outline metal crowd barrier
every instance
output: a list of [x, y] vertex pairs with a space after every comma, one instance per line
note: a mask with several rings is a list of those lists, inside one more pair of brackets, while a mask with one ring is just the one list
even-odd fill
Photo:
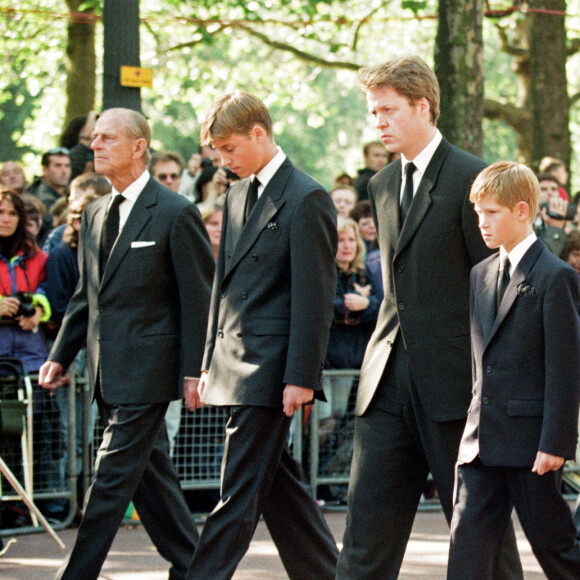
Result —
[[[354, 427], [354, 409], [360, 371], [354, 369], [324, 370], [325, 391], [328, 401], [327, 405], [318, 403], [312, 407], [306, 431], [309, 453], [305, 461], [312, 489], [315, 496], [319, 495], [320, 486], [329, 486], [332, 494], [344, 505], [349, 478], [353, 447]], [[564, 496], [570, 501], [574, 500], [580, 491], [580, 441], [576, 462], [568, 461], [565, 466], [563, 479], [565, 483], [563, 487]], [[431, 493], [424, 494], [418, 510], [440, 509], [440, 504], [436, 496], [430, 497], [435, 489], [428, 486], [426, 491]]]
[[[96, 418], [96, 409], [91, 406], [86, 377], [73, 371], [70, 388], [60, 388], [54, 398], [36, 385], [37, 376], [31, 376], [34, 387], [35, 420], [34, 452], [33, 499], [41, 508], [56, 499], [63, 505], [63, 515], [58, 522], [51, 521], [55, 529], [63, 529], [71, 524], [91, 480], [95, 456], [102, 437], [102, 429]], [[356, 370], [328, 370], [324, 372], [325, 389], [329, 402], [325, 404], [316, 403], [297, 414], [292, 426], [291, 449], [295, 458], [302, 461], [315, 497], [325, 485], [344, 506], [350, 473], [354, 431], [354, 410], [359, 374]], [[173, 457], [183, 490], [210, 490], [219, 488], [227, 412], [223, 408], [205, 407], [192, 413], [184, 405], [181, 414], [181, 424], [174, 443]], [[0, 455], [24, 486], [21, 449], [18, 441], [0, 441]], [[567, 462], [564, 475], [568, 492], [567, 499], [573, 499], [580, 490], [580, 463]], [[5, 508], [19, 499], [6, 482], [1, 480], [2, 499]], [[0, 535], [37, 531], [43, 528], [31, 526], [0, 529]], [[435, 498], [425, 500], [418, 509], [439, 509], [439, 501]]]
[[[74, 412], [74, 388], [64, 389], [58, 394], [50, 393], [38, 386], [37, 374], [27, 374], [26, 379], [32, 387], [31, 422], [27, 421], [26, 444], [14, 438], [1, 438], [0, 443], [0, 457], [55, 530], [67, 528], [74, 519], [77, 510], [76, 465], [77, 456], [73, 451], [76, 431]], [[2, 525], [0, 535], [44, 531], [43, 527], [39, 526], [34, 514], [30, 515], [28, 509], [5, 477], [1, 475], [0, 482], [2, 509]], [[24, 376], [12, 377], [2, 376], [0, 382], [0, 398], [9, 399], [12, 391], [17, 389]], [[27, 455], [32, 450], [32, 469], [27, 468], [30, 464]]]

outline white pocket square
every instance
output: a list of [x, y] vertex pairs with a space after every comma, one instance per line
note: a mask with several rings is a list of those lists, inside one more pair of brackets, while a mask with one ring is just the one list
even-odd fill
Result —
[[131, 244], [131, 248], [141, 248], [155, 245], [156, 241], [133, 241]]

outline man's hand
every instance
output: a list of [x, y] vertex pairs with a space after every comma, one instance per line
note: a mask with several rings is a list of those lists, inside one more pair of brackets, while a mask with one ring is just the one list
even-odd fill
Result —
[[43, 314], [43, 309], [39, 306], [35, 306], [35, 314], [30, 317], [21, 316], [17, 318], [19, 325], [22, 330], [28, 331], [32, 331], [38, 327]]
[[193, 178], [201, 167], [202, 160], [202, 156], [197, 153], [193, 153], [189, 160], [187, 168], [190, 175], [191, 175]]
[[345, 293], [343, 298], [345, 306], [351, 311], [360, 311], [364, 310], [369, 307], [370, 302], [369, 298], [360, 295], [355, 293]]
[[38, 381], [41, 386], [49, 390], [54, 390], [61, 386], [70, 384], [70, 380], [68, 376], [62, 374], [65, 372], [63, 366], [59, 363], [51, 361], [48, 361], [43, 364], [39, 370], [39, 376]]
[[206, 385], [208, 373], [205, 370], [201, 375], [201, 379], [184, 379], [184, 399], [189, 411], [194, 411], [194, 410], [202, 407], [201, 396]]
[[532, 472], [538, 473], [538, 475], [542, 475], [550, 471], [556, 471], [560, 469], [565, 462], [565, 458], [549, 454], [539, 451], [537, 454], [532, 470]]
[[283, 394], [283, 413], [289, 417], [292, 417], [294, 412], [299, 410], [303, 405], [312, 401], [315, 392], [311, 389], [289, 384], [285, 387]]
[[4, 296], [0, 301], [0, 316], [7, 318], [13, 318], [16, 314], [20, 306], [20, 301], [16, 297], [12, 296]]

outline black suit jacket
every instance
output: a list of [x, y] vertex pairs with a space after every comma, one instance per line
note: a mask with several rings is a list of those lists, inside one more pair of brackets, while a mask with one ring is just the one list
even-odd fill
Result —
[[469, 200], [469, 191], [474, 178], [485, 165], [481, 160], [453, 146], [443, 138], [419, 185], [402, 230], [399, 215], [401, 176], [401, 160], [390, 164], [375, 175], [369, 182], [370, 199], [380, 247], [384, 294], [376, 329], [369, 343], [363, 363], [356, 407], [356, 414], [364, 413], [374, 395], [387, 363], [394, 342], [400, 332], [406, 348], [413, 375], [425, 409], [431, 418], [438, 421], [464, 419], [469, 405], [471, 379], [469, 325], [469, 274], [472, 266], [490, 253], [483, 241], [477, 225], [477, 217]]
[[542, 241], [535, 241], [515, 269], [496, 317], [495, 302], [499, 256], [495, 255], [474, 267], [471, 278], [471, 333], [473, 349], [473, 397], [459, 453], [459, 462], [470, 462], [479, 454], [483, 464], [492, 466], [531, 467], [538, 451], [570, 459], [575, 457], [577, 435], [578, 407], [580, 395], [580, 333], [578, 317], [579, 286], [577, 273], [544, 247]]
[[169, 190], [151, 178], [139, 196], [112, 250], [101, 281], [99, 273], [99, 256], [102, 225], [111, 196], [107, 195], [89, 205], [83, 213], [79, 250], [80, 281], [66, 311], [61, 330], [48, 358], [67, 368], [87, 340], [87, 362], [91, 386], [94, 392], [96, 377], [100, 376], [103, 399], [109, 404], [132, 404], [170, 401], [182, 396], [182, 376], [199, 376], [200, 371], [214, 265], [209, 239], [197, 208], [181, 196]]
[[336, 213], [330, 197], [318, 182], [297, 169], [287, 158], [264, 190], [245, 225], [243, 221], [249, 180], [245, 179], [233, 185], [227, 193], [220, 246], [214, 283], [203, 369], [209, 369], [208, 385], [202, 397], [204, 403], [214, 405], [250, 405], [276, 407], [282, 406], [283, 389], [287, 383], [314, 389], [318, 398], [322, 398], [321, 375], [332, 318], [336, 279], [335, 260], [337, 245]]

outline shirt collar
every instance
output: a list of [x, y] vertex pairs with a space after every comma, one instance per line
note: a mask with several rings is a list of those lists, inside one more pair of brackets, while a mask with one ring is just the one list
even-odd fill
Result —
[[506, 256], [509, 256], [510, 268], [510, 277], [515, 270], [515, 269], [529, 248], [534, 244], [537, 239], [536, 233], [531, 232], [527, 237], [513, 248], [508, 254], [503, 247], [500, 247], [500, 268], [503, 263]]
[[425, 172], [437, 148], [442, 140], [442, 135], [440, 131], [436, 129], [435, 135], [422, 151], [412, 160], [407, 159], [402, 153], [401, 156], [402, 170], [404, 174], [406, 166], [409, 161], [413, 162], [416, 168], [422, 176]]
[[256, 177], [259, 179], [260, 183], [258, 190], [258, 197], [262, 193], [267, 185], [286, 159], [286, 155], [282, 151], [280, 147], [278, 147], [278, 152], [258, 174], [252, 176], [252, 180]]
[[[150, 179], [150, 173], [146, 169], [141, 175], [122, 192], [122, 194], [125, 198], [134, 204]], [[113, 186], [112, 194], [112, 198], [120, 194]]]

